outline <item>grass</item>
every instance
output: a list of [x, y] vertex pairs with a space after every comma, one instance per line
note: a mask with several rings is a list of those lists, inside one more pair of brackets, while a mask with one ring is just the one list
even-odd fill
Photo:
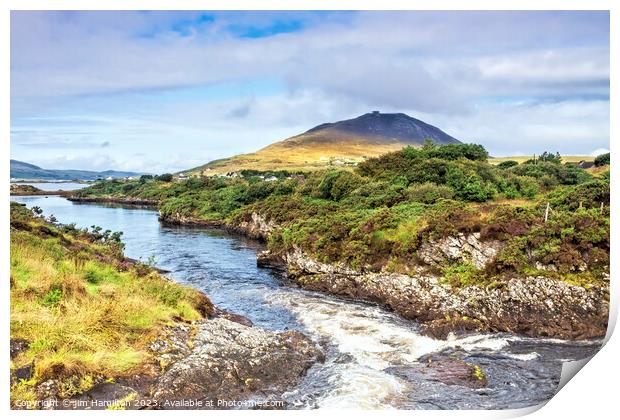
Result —
[[[533, 155], [528, 156], [518, 156], [496, 157], [490, 157], [488, 160], [490, 164], [496, 165], [502, 162], [507, 161], [515, 161], [520, 164], [528, 160], [533, 159]], [[562, 163], [578, 163], [581, 161], [594, 162], [595, 157], [587, 155], [582, 155], [566, 156], [562, 155]]]
[[399, 150], [406, 145], [402, 143], [384, 144], [372, 144], [363, 139], [358, 142], [352, 141], [339, 141], [317, 142], [312, 139], [305, 139], [303, 134], [294, 138], [272, 144], [254, 153], [238, 155], [210, 162], [205, 165], [185, 171], [186, 174], [211, 175], [239, 171], [243, 169], [252, 169], [264, 171], [280, 170], [301, 171], [311, 171], [335, 166], [346, 167], [336, 161], [344, 159], [349, 163], [360, 162], [369, 157], [379, 156], [389, 152]]
[[603, 165], [603, 166], [588, 168], [587, 171], [588, 172], [594, 176], [598, 178], [599, 178], [609, 171], [610, 171], [610, 165]]
[[[34, 363], [34, 373], [30, 380], [12, 384], [11, 400], [36, 398], [34, 390], [37, 384], [49, 379], [58, 380], [61, 397], [65, 397], [87, 390], [98, 380], [126, 376], [140, 371], [151, 359], [146, 347], [160, 332], [163, 326], [175, 320], [190, 321], [201, 318], [210, 302], [197, 291], [171, 282], [147, 267], [139, 265], [123, 267], [121, 257], [108, 245], [89, 241], [87, 234], [63, 233], [60, 229], [40, 219], [25, 215], [12, 211], [11, 248], [10, 330], [12, 339], [23, 339], [29, 343], [28, 349], [12, 360], [12, 366], [17, 367]], [[82, 249], [80, 260], [73, 257], [77, 246]], [[41, 226], [51, 233], [46, 237], [40, 234]]]
[[473, 264], [467, 263], [459, 263], [448, 266], [444, 269], [443, 276], [444, 274], [443, 280], [455, 287], [464, 287], [479, 283], [479, 279], [484, 277], [479, 272], [479, 271]]
[[[389, 152], [399, 150], [408, 145], [403, 143], [383, 144], [371, 144], [363, 140], [359, 142], [351, 141], [339, 141], [319, 142], [307, 139], [302, 135], [295, 138], [275, 143], [253, 153], [243, 154], [213, 161], [199, 167], [183, 171], [185, 174], [202, 175], [213, 175], [239, 171], [245, 169], [250, 169], [264, 171], [285, 170], [294, 171], [310, 171], [336, 167], [347, 168], [352, 166], [336, 163], [343, 159], [350, 163], [359, 163], [370, 157], [377, 157]], [[496, 165], [504, 161], [512, 160], [522, 163], [534, 156], [508, 156], [489, 158], [489, 163]], [[562, 156], [562, 162], [577, 163], [581, 161], [593, 161], [595, 157], [583, 155], [579, 156]]]

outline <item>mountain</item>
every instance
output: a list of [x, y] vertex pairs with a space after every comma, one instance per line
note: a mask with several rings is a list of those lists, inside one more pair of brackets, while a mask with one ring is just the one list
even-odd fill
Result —
[[10, 162], [10, 175], [11, 179], [63, 180], [93, 180], [110, 177], [115, 178], [121, 178], [140, 175], [139, 173], [122, 171], [108, 170], [100, 172], [81, 170], [64, 170], [44, 169], [38, 166], [32, 164], [11, 159]]
[[302, 135], [291, 138], [290, 140], [301, 138], [305, 141], [319, 141], [348, 140], [355, 141], [361, 138], [374, 143], [404, 143], [416, 145], [422, 145], [427, 138], [437, 144], [444, 144], [459, 143], [461, 142], [436, 127], [402, 113], [386, 114], [375, 111], [352, 119], [331, 123], [322, 124], [309, 130]]
[[427, 139], [438, 145], [461, 143], [457, 139], [447, 134], [438, 128], [402, 113], [382, 113], [375, 111], [352, 119], [319, 125], [301, 134], [270, 145], [254, 153], [239, 155], [210, 162], [205, 165], [185, 171], [189, 173], [218, 173], [248, 169], [270, 170], [279, 169], [302, 170], [315, 169], [328, 166], [339, 166], [352, 165], [369, 157], [376, 156], [408, 146], [421, 146]]

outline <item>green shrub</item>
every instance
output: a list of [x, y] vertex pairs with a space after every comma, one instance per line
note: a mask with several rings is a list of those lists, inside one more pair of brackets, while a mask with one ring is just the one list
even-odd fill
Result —
[[157, 180], [164, 182], [171, 182], [173, 179], [173, 175], [169, 173], [165, 173], [156, 177]]
[[359, 175], [349, 172], [340, 172], [334, 181], [331, 187], [330, 194], [332, 199], [338, 201], [348, 195], [358, 187], [363, 184], [363, 180]]
[[[230, 223], [235, 226], [251, 220], [253, 213], [258, 213], [280, 226], [269, 237], [269, 248], [275, 253], [288, 252], [294, 246], [323, 262], [341, 262], [361, 270], [387, 270], [407, 272], [418, 263], [416, 255], [418, 248], [424, 241], [458, 234], [480, 232], [483, 239], [499, 239], [507, 244], [497, 257], [494, 275], [510, 272], [525, 273], [538, 263], [556, 265], [563, 274], [571, 274], [575, 267], [591, 266], [602, 271], [608, 258], [609, 200], [609, 174], [602, 174], [597, 178], [573, 165], [561, 165], [559, 156], [546, 153], [535, 161], [518, 165], [511, 161], [495, 166], [488, 163], [486, 150], [476, 145], [437, 146], [427, 142], [422, 148], [410, 147], [362, 162], [354, 171], [330, 169], [291, 176], [287, 171], [260, 172], [248, 170], [242, 172], [242, 178], [200, 177], [172, 183], [152, 178], [133, 182], [103, 181], [77, 193], [89, 196], [126, 196], [159, 200], [162, 217], [185, 217], [190, 219]], [[530, 205], [500, 205], [491, 201], [499, 193], [508, 198], [539, 199]], [[546, 203], [551, 205], [549, 220], [544, 224]], [[278, 179], [264, 181], [267, 176]]]
[[513, 174], [521, 176], [529, 176], [538, 179], [545, 177], [552, 177], [558, 184], [565, 185], [575, 185], [592, 179], [591, 175], [582, 169], [574, 166], [561, 165], [556, 163], [548, 162], [540, 162], [536, 163], [525, 163], [514, 167], [508, 170]]
[[496, 166], [500, 169], [505, 170], [503, 169], [508, 169], [514, 166], [518, 166], [518, 162], [513, 160], [508, 160], [506, 161], [501, 162]]
[[602, 179], [598, 179], [578, 185], [561, 188], [554, 191], [548, 194], [543, 201], [548, 201], [553, 209], [560, 210], [575, 210], [579, 208], [595, 208], [600, 209], [602, 204], [604, 209], [609, 208], [610, 200], [610, 186], [609, 182]]
[[446, 176], [446, 184], [453, 188], [455, 197], [462, 200], [467, 201], [483, 202], [493, 198], [497, 192], [495, 186], [490, 183], [485, 181], [475, 172], [466, 172], [459, 168], [455, 167], [450, 167]]
[[597, 156], [594, 161], [594, 166], [598, 167], [611, 164], [610, 163], [610, 153], [606, 153]]
[[459, 263], [446, 267], [443, 273], [444, 279], [454, 287], [464, 287], [478, 283], [484, 277], [475, 266], [469, 263]]
[[544, 162], [547, 162], [560, 165], [562, 160], [558, 151], [554, 154], [546, 151], [537, 157], [534, 157], [534, 159], [531, 159], [524, 162], [526, 164], [536, 164]]
[[539, 185], [536, 179], [530, 176], [513, 176], [508, 179], [505, 192], [505, 196], [508, 198], [524, 198], [533, 199], [538, 193], [540, 189]]
[[334, 200], [339, 201], [361, 185], [363, 182], [359, 175], [346, 171], [328, 171], [323, 177], [315, 192], [315, 196], [319, 198]]
[[56, 287], [51, 290], [41, 299], [41, 303], [46, 306], [51, 307], [57, 307], [62, 300], [62, 291], [60, 287]]
[[422, 184], [414, 184], [408, 187], [406, 194], [408, 199], [412, 201], [421, 203], [432, 204], [442, 199], [452, 199], [454, 194], [452, 188], [446, 186], [433, 184], [434, 183], [424, 183]]

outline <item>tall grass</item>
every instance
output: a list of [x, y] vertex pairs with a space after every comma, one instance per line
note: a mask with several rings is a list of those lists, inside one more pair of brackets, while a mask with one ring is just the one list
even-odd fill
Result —
[[[40, 237], [35, 229], [11, 230], [11, 271], [10, 326], [12, 339], [23, 339], [30, 343], [28, 349], [12, 360], [13, 368], [34, 363], [33, 379], [15, 384], [12, 388], [12, 398], [35, 398], [33, 390], [36, 384], [49, 379], [55, 379], [72, 385], [60, 390], [68, 395], [82, 391], [95, 381], [135, 373], [150, 360], [146, 347], [160, 332], [162, 327], [173, 320], [191, 321], [201, 318], [210, 302], [196, 291], [171, 282], [153, 271], [142, 266], [119, 270], [109, 255], [102, 258], [102, 247], [63, 233], [50, 226], [57, 236]], [[35, 227], [45, 223], [38, 219], [29, 219], [26, 226]], [[76, 260], [74, 248], [79, 245], [82, 250], [80, 258]]]

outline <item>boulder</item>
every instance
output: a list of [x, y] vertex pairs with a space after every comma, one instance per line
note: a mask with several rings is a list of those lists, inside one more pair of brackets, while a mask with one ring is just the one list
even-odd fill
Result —
[[480, 269], [484, 268], [487, 263], [491, 262], [502, 248], [502, 242], [494, 240], [484, 242], [480, 240], [480, 233], [476, 232], [471, 234], [465, 234], [461, 233], [457, 236], [451, 236], [435, 240], [430, 240], [422, 245], [418, 251], [418, 255], [423, 262], [429, 265], [439, 265], [447, 263], [460, 262], [468, 262]]
[[[191, 348], [180, 347], [173, 343], [169, 345], [159, 357], [172, 362], [153, 386], [153, 397], [161, 409], [189, 408], [206, 409], [238, 408], [233, 404], [254, 399], [258, 405], [269, 406], [271, 401], [281, 401], [281, 395], [295, 386], [310, 367], [318, 361], [322, 360], [322, 354], [307, 337], [296, 331], [277, 333], [231, 321], [222, 317], [219, 317], [196, 324], [196, 332], [191, 337]], [[174, 353], [173, 357], [164, 357], [170, 352]]]
[[488, 383], [487, 377], [479, 366], [459, 359], [442, 356], [431, 356], [422, 361], [417, 365], [404, 368], [396, 368], [395, 374], [407, 378], [412, 382], [427, 381], [434, 381], [443, 383], [447, 385], [460, 386], [476, 389], [487, 387]]
[[10, 358], [13, 359], [22, 352], [28, 349], [29, 343], [29, 342], [23, 339], [15, 339], [11, 338], [10, 341]]

